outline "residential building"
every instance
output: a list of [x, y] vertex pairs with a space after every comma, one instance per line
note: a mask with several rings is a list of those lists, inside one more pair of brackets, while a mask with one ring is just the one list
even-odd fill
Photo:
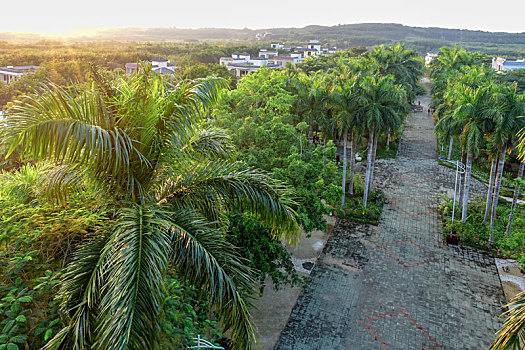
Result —
[[[155, 57], [148, 62], [152, 65], [152, 70], [160, 74], [166, 74], [173, 75], [177, 67], [174, 63], [170, 63], [168, 59], [161, 57]], [[129, 76], [137, 71], [137, 63], [126, 63], [125, 67], [126, 69], [126, 75]]]
[[426, 56], [425, 57], [425, 65], [428, 66], [429, 66], [431, 62], [434, 58], [438, 57], [438, 55], [437, 53], [427, 52]]
[[286, 66], [288, 63], [293, 64], [295, 63], [293, 57], [285, 56], [275, 56], [269, 61], [276, 65], [280, 66], [280, 68], [286, 68]]
[[23, 75], [34, 71], [40, 67], [38, 66], [34, 66], [14, 66], [0, 67], [0, 81], [6, 84], [8, 84], [13, 81], [20, 79]]
[[278, 51], [276, 50], [269, 50], [265, 48], [261, 48], [259, 51], [259, 57], [265, 57], [269, 59], [270, 58], [275, 57], [273, 56], [278, 56]]
[[521, 69], [525, 69], [525, 60], [523, 59], [514, 60], [510, 60], [500, 57], [494, 57], [492, 60], [492, 68], [499, 72], [504, 71], [509, 71]]
[[221, 57], [219, 63], [227, 68], [230, 72], [234, 73], [238, 79], [247, 74], [252, 73], [264, 66], [269, 69], [281, 68], [281, 66], [270, 62], [268, 57], [262, 56], [251, 58], [249, 54], [245, 52], [237, 52], [237, 51], [232, 54], [232, 57]]
[[294, 51], [300, 53], [304, 58], [315, 57], [319, 55], [320, 53], [321, 52], [314, 48], [308, 48], [298, 47], [294, 49]]
[[283, 49], [284, 49], [284, 44], [282, 43], [276, 42], [272, 42], [270, 46], [271, 46], [271, 48], [276, 50]]
[[303, 61], [302, 55], [299, 53], [292, 53], [288, 56], [275, 56], [271, 59], [269, 59], [269, 63], [277, 65], [281, 67], [281, 68], [285, 68], [288, 63], [294, 65], [298, 63], [302, 63]]
[[[219, 63], [235, 74], [238, 79], [247, 74], [252, 73], [264, 66], [269, 69], [276, 69], [285, 68], [289, 63], [294, 65], [303, 62], [306, 57], [316, 57], [323, 53], [329, 54], [338, 51], [335, 47], [323, 49], [319, 41], [311, 39], [305, 47], [298, 47], [292, 50], [291, 48], [285, 48], [283, 44], [276, 42], [271, 42], [271, 49], [263, 48], [259, 49], [259, 57], [251, 58], [250, 53], [234, 51], [230, 57], [221, 57]], [[279, 55], [278, 50], [282, 50], [287, 49], [291, 52], [287, 55]]]
[[308, 44], [307, 43], [307, 48], [309, 49], [313, 49], [317, 50], [318, 53], [321, 53], [321, 43], [317, 40], [310, 40]]

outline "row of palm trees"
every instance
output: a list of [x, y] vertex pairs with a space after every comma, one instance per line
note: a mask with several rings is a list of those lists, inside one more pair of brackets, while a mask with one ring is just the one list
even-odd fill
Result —
[[[525, 125], [525, 120], [519, 117], [525, 114], [525, 96], [518, 92], [516, 85], [512, 86], [496, 84], [493, 72], [475, 64], [475, 60], [464, 59], [462, 64], [458, 64], [448, 56], [461, 57], [458, 48], [442, 50], [434, 65], [433, 78], [433, 97], [440, 102], [435, 113], [438, 119], [435, 130], [444, 143], [449, 143], [449, 159], [451, 155], [454, 139], [460, 140], [462, 155], [462, 161], [466, 166], [465, 174], [459, 197], [462, 223], [466, 223], [473, 159], [480, 155], [481, 150], [485, 150], [491, 162], [491, 167], [484, 219], [493, 231], [495, 225], [497, 205], [502, 183], [506, 155], [516, 147], [518, 139], [517, 134]], [[494, 241], [494, 234], [490, 235], [490, 242]], [[510, 221], [507, 233], [511, 230]], [[464, 51], [463, 55], [469, 57]]]
[[[435, 129], [443, 143], [449, 142], [449, 160], [451, 156], [454, 139], [459, 140], [462, 152], [462, 162], [467, 165], [460, 193], [461, 217], [462, 224], [466, 222], [473, 160], [484, 150], [491, 163], [491, 167], [483, 222], [491, 228], [490, 242], [494, 242], [494, 230], [499, 196], [502, 184], [506, 155], [517, 148], [521, 150], [518, 178], [522, 179], [524, 170], [525, 143], [523, 132], [525, 125], [525, 94], [519, 92], [516, 85], [502, 85], [495, 82], [495, 73], [482, 67], [478, 55], [469, 53], [456, 47], [453, 49], [443, 48], [433, 64], [432, 83], [433, 102], [436, 109], [435, 115], [438, 119]], [[513, 306], [505, 314], [507, 318], [504, 327], [491, 347], [493, 350], [521, 349], [525, 343], [525, 293], [521, 293], [513, 301]], [[511, 234], [512, 224], [520, 189], [518, 181], [506, 230], [506, 236]]]
[[[309, 138], [312, 143], [314, 129], [320, 131], [325, 139], [340, 139], [343, 145], [343, 167], [341, 209], [344, 209], [346, 195], [353, 195], [353, 187], [355, 156], [359, 144], [363, 142], [367, 149], [367, 167], [364, 184], [363, 207], [367, 206], [368, 198], [372, 192], [376, 154], [379, 137], [384, 135], [389, 143], [391, 132], [399, 129], [410, 110], [410, 104], [418, 90], [418, 83], [422, 73], [423, 64], [420, 56], [414, 51], [405, 48], [402, 43], [387, 47], [383, 46], [375, 47], [373, 51], [360, 57], [347, 60], [341, 60], [335, 68], [328, 72], [322, 71], [311, 77], [300, 76], [295, 86], [298, 97], [298, 112], [304, 111], [304, 120], [310, 125]], [[350, 158], [350, 184], [347, 189], [348, 158]], [[350, 147], [350, 157], [347, 156]]]

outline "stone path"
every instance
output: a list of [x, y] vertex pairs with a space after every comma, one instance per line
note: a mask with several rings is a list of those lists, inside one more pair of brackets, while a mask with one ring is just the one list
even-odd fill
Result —
[[[470, 248], [449, 246], [443, 242], [438, 206], [439, 200], [435, 194], [453, 186], [453, 172], [436, 164], [436, 141], [433, 131], [433, 122], [426, 112], [413, 114], [407, 121], [397, 160], [381, 161], [376, 170], [377, 182], [385, 192], [388, 201], [385, 205], [379, 226], [359, 225], [340, 220], [311, 274], [311, 281], [301, 294], [275, 347], [279, 350], [349, 349], [487, 349], [502, 325], [499, 319], [505, 300], [494, 259], [484, 252]], [[421, 97], [422, 104], [428, 105], [428, 97]]]

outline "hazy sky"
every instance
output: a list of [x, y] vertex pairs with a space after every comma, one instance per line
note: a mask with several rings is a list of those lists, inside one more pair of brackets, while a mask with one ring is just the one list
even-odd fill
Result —
[[190, 28], [211, 27], [244, 28], [300, 27], [311, 24], [329, 25], [370, 22], [401, 23], [407, 25], [428, 27], [432, 26], [493, 31], [525, 32], [525, 22], [522, 17], [525, 12], [525, 0], [510, 0], [503, 2], [483, 0], [319, 0], [186, 0], [154, 0], [150, 1], [122, 0], [24, 0], [19, 6], [14, 0], [1, 0], [3, 9], [0, 21], [0, 31], [58, 33], [84, 30], [100, 27], [167, 27]]

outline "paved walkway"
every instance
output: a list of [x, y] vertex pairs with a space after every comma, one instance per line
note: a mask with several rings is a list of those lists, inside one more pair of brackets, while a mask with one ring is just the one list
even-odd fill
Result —
[[502, 325], [499, 316], [505, 301], [494, 259], [483, 252], [475, 249], [449, 246], [443, 242], [436, 193], [453, 186], [453, 172], [436, 163], [436, 141], [433, 131], [433, 122], [426, 112], [427, 96], [420, 100], [425, 106], [424, 112], [418, 113], [408, 119], [400, 146], [398, 159], [380, 162], [376, 170], [377, 182], [385, 192], [387, 199], [379, 226], [359, 225], [340, 220], [312, 272], [310, 282], [299, 298], [275, 347], [279, 350], [348, 349], [487, 349]]

